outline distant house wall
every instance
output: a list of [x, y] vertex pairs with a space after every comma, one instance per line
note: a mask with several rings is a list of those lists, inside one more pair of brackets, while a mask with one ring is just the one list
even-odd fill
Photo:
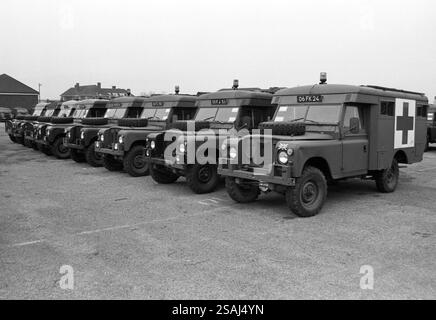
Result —
[[20, 107], [28, 109], [30, 113], [30, 111], [38, 102], [38, 96], [36, 95], [29, 95], [11, 94], [5, 95], [0, 93], [0, 106], [3, 107], [13, 108]]

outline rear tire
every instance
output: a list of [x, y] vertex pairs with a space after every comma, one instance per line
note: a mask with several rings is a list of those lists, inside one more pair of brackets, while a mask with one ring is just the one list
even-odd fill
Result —
[[10, 140], [14, 143], [16, 143], [16, 140], [14, 136], [10, 134], [9, 135]]
[[390, 168], [382, 170], [377, 173], [375, 177], [376, 185], [378, 190], [383, 193], [391, 193], [395, 191], [397, 187], [399, 179], [399, 171], [398, 160], [394, 159]]
[[121, 171], [123, 168], [123, 163], [117, 160], [111, 155], [104, 155], [103, 158], [103, 165], [107, 170], [112, 171]]
[[93, 167], [102, 167], [103, 165], [103, 155], [95, 152], [95, 145], [96, 141], [92, 142], [88, 148], [86, 148], [84, 152], [87, 163]]
[[209, 164], [203, 165], [196, 164], [189, 167], [186, 171], [186, 179], [188, 185], [192, 191], [198, 194], [202, 194], [209, 193], [215, 190], [219, 182], [219, 176], [217, 172], [217, 166]]
[[325, 202], [327, 194], [327, 183], [324, 174], [317, 168], [309, 166], [305, 168], [301, 177], [297, 178], [295, 187], [289, 187], [285, 195], [287, 204], [291, 211], [300, 217], [311, 217], [317, 215], [321, 210]]
[[124, 156], [123, 163], [124, 170], [131, 176], [134, 177], [146, 176], [149, 175], [149, 164], [145, 156], [144, 151], [144, 147], [140, 145], [133, 146]]
[[54, 142], [51, 148], [51, 152], [56, 158], [61, 159], [68, 159], [70, 156], [70, 149], [66, 147], [63, 143], [63, 137], [57, 137]]
[[71, 149], [70, 152], [71, 153], [70, 156], [72, 160], [78, 163], [81, 163], [86, 162], [85, 154], [75, 149]]
[[178, 180], [179, 176], [179, 175], [176, 174], [165, 168], [159, 166], [155, 166], [155, 167], [150, 168], [150, 174], [153, 180], [158, 183], [161, 184], [169, 184], [173, 183]]
[[242, 185], [236, 183], [235, 178], [231, 177], [226, 177], [225, 181], [227, 192], [232, 199], [237, 202], [242, 203], [247, 203], [255, 201], [258, 197], [260, 193], [259, 187], [252, 185]]

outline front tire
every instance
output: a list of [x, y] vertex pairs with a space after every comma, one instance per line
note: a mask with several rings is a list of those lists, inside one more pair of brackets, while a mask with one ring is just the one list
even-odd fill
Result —
[[399, 179], [399, 171], [398, 160], [394, 159], [390, 168], [382, 170], [377, 173], [375, 177], [376, 185], [378, 190], [383, 193], [391, 193], [395, 191], [397, 187]]
[[101, 167], [104, 165], [103, 156], [102, 154], [98, 153], [95, 152], [95, 145], [96, 141], [92, 142], [88, 148], [86, 148], [84, 152], [87, 163], [93, 167]]
[[179, 177], [180, 176], [172, 172], [165, 168], [156, 166], [150, 169], [150, 174], [153, 180], [158, 183], [161, 184], [170, 184], [176, 182]]
[[66, 147], [63, 143], [63, 137], [60, 137], [56, 138], [51, 148], [51, 152], [56, 158], [61, 159], [68, 159], [70, 156], [70, 149]]
[[123, 163], [115, 159], [112, 155], [107, 155], [107, 154], [103, 156], [103, 165], [107, 170], [112, 171], [121, 171], [123, 168]]
[[237, 202], [242, 203], [247, 203], [255, 201], [259, 197], [260, 191], [258, 187], [254, 185], [242, 185], [236, 183], [235, 178], [231, 177], [226, 177], [225, 181], [227, 192], [232, 199]]
[[189, 167], [186, 172], [186, 179], [188, 185], [192, 191], [198, 194], [202, 194], [209, 193], [215, 190], [219, 182], [219, 176], [217, 172], [217, 166], [209, 164], [203, 165], [196, 164]]
[[300, 217], [312, 217], [318, 214], [321, 210], [325, 202], [327, 194], [327, 183], [324, 174], [317, 168], [309, 166], [305, 168], [301, 177], [297, 179], [295, 187], [287, 188], [286, 197], [287, 204], [293, 213]]
[[16, 143], [16, 140], [14, 136], [10, 134], [9, 135], [10, 140], [14, 143]]
[[149, 175], [149, 165], [145, 158], [144, 151], [144, 147], [140, 145], [136, 145], [130, 149], [124, 157], [123, 161], [123, 165], [124, 169], [130, 176], [135, 177], [145, 176]]

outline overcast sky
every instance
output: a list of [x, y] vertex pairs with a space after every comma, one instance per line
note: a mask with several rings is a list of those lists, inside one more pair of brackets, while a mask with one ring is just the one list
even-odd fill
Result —
[[305, 85], [317, 82], [321, 71], [328, 72], [329, 83], [358, 84], [375, 84], [425, 92], [432, 102], [436, 92], [436, 2], [432, 0], [335, 0], [307, 1], [253, 0], [249, 1], [167, 0], [145, 1], [125, 0], [0, 0], [0, 73], [6, 73], [35, 88], [42, 82], [42, 98], [58, 98], [61, 93], [76, 83], [91, 84], [101, 82], [104, 87], [116, 86], [131, 89], [134, 94], [145, 92], [172, 92], [175, 84], [180, 85], [182, 92], [212, 91], [231, 86], [233, 79], [238, 78], [241, 86], [255, 86], [260, 87]]

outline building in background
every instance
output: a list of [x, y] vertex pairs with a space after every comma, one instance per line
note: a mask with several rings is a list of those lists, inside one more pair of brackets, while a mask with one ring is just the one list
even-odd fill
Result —
[[39, 93], [35, 90], [6, 74], [0, 74], [0, 107], [7, 108], [11, 109], [14, 115], [18, 112], [22, 113], [24, 108], [25, 109], [30, 112], [31, 109], [38, 103]]
[[114, 86], [110, 88], [102, 88], [100, 82], [95, 85], [81, 85], [78, 83], [73, 87], [61, 94], [61, 101], [77, 100], [92, 99], [96, 99], [100, 98], [105, 99], [109, 99], [126, 96], [130, 96], [130, 89], [121, 89]]

